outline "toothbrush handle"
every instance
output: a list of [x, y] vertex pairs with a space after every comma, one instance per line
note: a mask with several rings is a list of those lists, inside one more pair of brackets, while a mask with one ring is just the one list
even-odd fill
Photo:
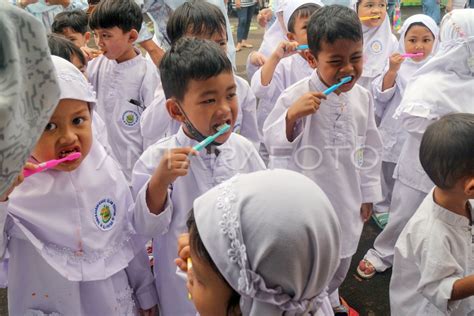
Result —
[[45, 162], [38, 164], [37, 168], [33, 170], [29, 169], [25, 169], [23, 172], [23, 174], [25, 178], [37, 173], [44, 171], [44, 170], [52, 168], [61, 163], [61, 160], [53, 160]]

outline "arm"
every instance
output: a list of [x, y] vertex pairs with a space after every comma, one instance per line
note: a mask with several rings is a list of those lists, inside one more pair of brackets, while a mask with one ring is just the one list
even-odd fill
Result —
[[269, 58], [265, 63], [261, 69], [261, 76], [260, 80], [262, 85], [265, 86], [269, 85], [272, 80], [275, 70], [281, 59], [292, 55], [296, 53], [296, 48], [299, 44], [295, 42], [291, 42], [283, 41], [278, 46]]
[[[372, 99], [368, 93], [367, 95], [367, 102], [369, 102], [369, 107], [367, 113], [367, 127], [364, 142], [364, 139], [359, 139], [356, 145], [357, 146], [355, 156], [356, 163], [360, 171], [360, 188], [362, 196], [362, 203], [361, 214], [366, 215], [370, 213], [371, 203], [379, 201], [382, 199], [380, 174], [381, 168], [381, 159], [380, 159], [383, 147], [381, 137], [376, 126], [374, 114], [374, 107]], [[358, 139], [359, 135], [355, 135]]]
[[150, 56], [156, 66], [160, 66], [159, 65], [165, 53], [165, 51], [160, 48], [152, 39], [149, 39], [142, 42], [140, 42], [140, 44], [147, 52]]
[[459, 279], [454, 282], [450, 300], [450, 302], [453, 301], [464, 299], [474, 295], [474, 275], [471, 275], [466, 277]]
[[239, 105], [242, 110], [242, 118], [241, 135], [245, 137], [254, 144], [257, 149], [259, 148], [262, 136], [260, 134], [257, 122], [257, 101], [255, 96], [245, 80], [241, 80], [240, 88], [238, 92]]
[[306, 116], [316, 113], [319, 108], [322, 99], [326, 99], [326, 96], [321, 92], [308, 92], [301, 97], [294, 103], [291, 105], [286, 114], [285, 123], [286, 121], [286, 129], [285, 129], [287, 140], [291, 142], [295, 139], [294, 130], [296, 123], [301, 119]]

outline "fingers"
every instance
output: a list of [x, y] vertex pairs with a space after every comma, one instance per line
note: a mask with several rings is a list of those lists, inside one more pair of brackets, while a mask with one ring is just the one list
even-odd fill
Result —
[[176, 258], [175, 261], [175, 263], [180, 270], [184, 272], [187, 272], [187, 261], [185, 261], [180, 258]]

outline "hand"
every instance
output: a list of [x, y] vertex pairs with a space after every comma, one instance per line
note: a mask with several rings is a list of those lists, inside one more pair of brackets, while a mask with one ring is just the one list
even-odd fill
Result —
[[24, 181], [23, 170], [33, 170], [37, 168], [38, 166], [35, 164], [28, 162], [27, 162], [24, 167], [11, 186], [1, 197], [0, 195], [0, 202], [4, 202], [7, 201], [9, 196], [17, 186], [18, 186]]
[[156, 305], [151, 308], [146, 310], [141, 309], [139, 310], [139, 314], [142, 316], [155, 316], [157, 313], [157, 307]]
[[80, 48], [84, 55], [87, 61], [89, 61], [101, 55], [102, 55], [102, 51], [96, 49], [90, 48], [86, 46], [82, 46], [84, 47], [80, 47]]
[[23, 8], [24, 8], [29, 5], [32, 4], [36, 3], [39, 1], [37, 0], [21, 0], [17, 3]]
[[241, 7], [241, 0], [236, 0], [235, 3], [236, 9], [240, 9]]
[[162, 158], [159, 165], [155, 171], [154, 177], [167, 186], [174, 182], [178, 177], [187, 175], [190, 162], [188, 156], [191, 155], [196, 155], [198, 154], [195, 150], [190, 147], [186, 147], [184, 148], [178, 148], [167, 150], [166, 154]]
[[72, 0], [45, 0], [46, 4], [49, 5], [60, 5], [64, 7], [65, 8], [69, 6], [71, 1]]
[[183, 272], [187, 272], [187, 260], [190, 256], [189, 235], [188, 233], [184, 233], [186, 234], [181, 234], [178, 238], [178, 258], [174, 260], [179, 269], [183, 271]]
[[250, 63], [255, 66], [260, 67], [264, 65], [266, 61], [266, 57], [262, 54], [259, 52], [255, 51], [251, 53], [250, 58]]
[[360, 211], [362, 220], [365, 222], [367, 222], [370, 218], [372, 214], [373, 210], [373, 203], [363, 203], [361, 206]]
[[270, 8], [263, 8], [265, 9], [260, 10], [259, 15], [258, 13], [257, 20], [258, 24], [262, 27], [266, 27], [267, 24], [271, 19], [273, 15], [273, 14]]
[[298, 42], [281, 41], [275, 50], [272, 54], [272, 58], [276, 58], [276, 59], [280, 60], [283, 58], [293, 55], [298, 52], [297, 51], [296, 49], [298, 45]]
[[287, 119], [293, 122], [295, 122], [299, 119], [312, 114], [316, 113], [320, 106], [322, 99], [326, 99], [326, 96], [321, 92], [308, 92], [301, 97], [294, 103], [291, 106], [288, 110], [287, 115]]
[[396, 72], [400, 69], [402, 62], [403, 64], [404, 58], [405, 57], [402, 57], [400, 53], [395, 53], [391, 55], [389, 59], [389, 71]]

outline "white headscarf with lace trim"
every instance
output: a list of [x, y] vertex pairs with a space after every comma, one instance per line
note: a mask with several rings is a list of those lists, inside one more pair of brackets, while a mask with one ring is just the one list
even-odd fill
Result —
[[396, 118], [403, 113], [429, 119], [437, 119], [446, 114], [454, 112], [463, 113], [474, 113], [474, 105], [472, 99], [474, 95], [474, 9], [463, 9], [461, 10], [454, 10], [445, 16], [441, 22], [440, 39], [440, 48], [434, 57], [415, 73], [407, 87], [401, 103], [395, 115]]
[[237, 176], [210, 190], [194, 202], [194, 213], [198, 230], [202, 240], [212, 259], [231, 287], [241, 295], [240, 306], [243, 315], [259, 316], [264, 315], [301, 315], [314, 314], [327, 297], [326, 288], [338, 267], [340, 248], [340, 227], [334, 210], [324, 192], [310, 179], [296, 172], [276, 169]]
[[59, 90], [46, 39], [46, 32], [41, 22], [28, 13], [10, 4], [6, 1], [0, 1], [0, 194], [2, 194], [9, 188], [20, 172], [46, 125], [58, 102]]

